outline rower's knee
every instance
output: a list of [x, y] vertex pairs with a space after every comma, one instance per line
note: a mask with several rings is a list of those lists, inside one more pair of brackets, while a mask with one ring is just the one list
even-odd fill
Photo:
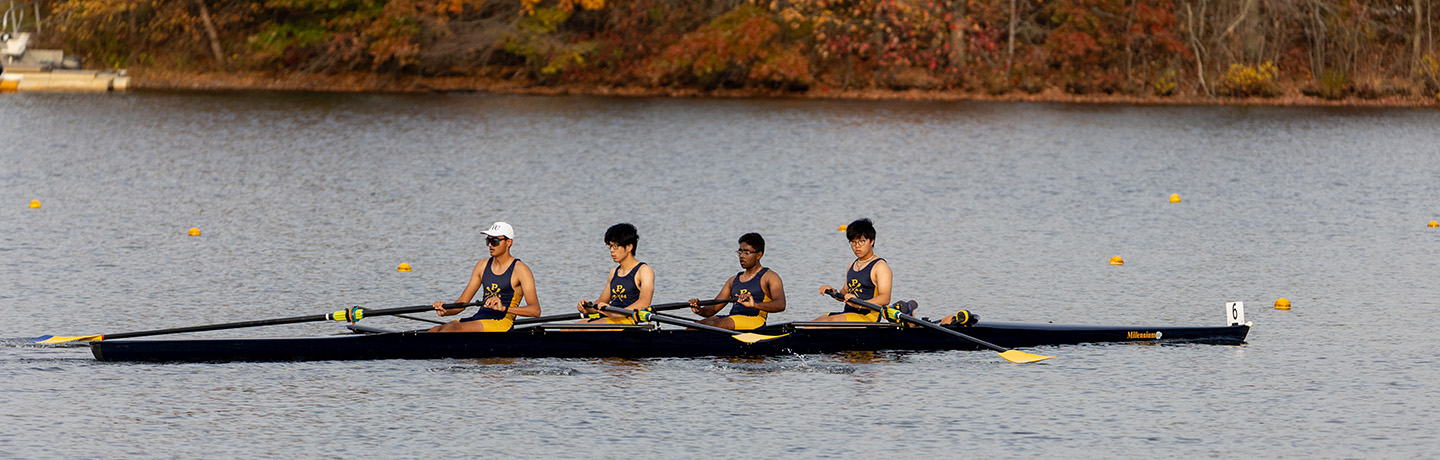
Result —
[[734, 331], [736, 328], [734, 321], [728, 317], [712, 317], [707, 319], [707, 324], [712, 326]]

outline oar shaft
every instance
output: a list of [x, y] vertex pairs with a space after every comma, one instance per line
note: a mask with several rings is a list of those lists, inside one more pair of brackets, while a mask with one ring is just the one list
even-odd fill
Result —
[[994, 344], [928, 321], [925, 321], [903, 313], [899, 313], [895, 316], [903, 320], [946, 333], [959, 338], [970, 341], [976, 344], [998, 352], [1010, 351], [1008, 349]]
[[[577, 312], [563, 314], [542, 316], [540, 317], [516, 319], [513, 324], [517, 326], [531, 324], [570, 320], [585, 319], [582, 315]], [[652, 305], [651, 309], [655, 311], [664, 311], [685, 308], [691, 305], [687, 302], [676, 302], [674, 303], [660, 304]], [[697, 302], [698, 306], [704, 306], [729, 303], [734, 299], [710, 299]]]
[[[325, 321], [331, 319], [331, 314], [319, 314], [282, 318], [236, 322], [146, 331], [116, 333], [103, 335], [103, 339], [117, 339], [169, 334], [241, 328], [309, 322]], [[431, 304], [422, 306], [402, 307], [372, 310], [364, 309], [363, 316], [382, 316], [426, 311], [435, 309]], [[446, 304], [444, 308], [460, 308], [476, 305], [480, 303], [464, 303]]]
[[[1002, 352], [1009, 351], [1009, 349], [967, 335], [928, 321], [925, 321], [907, 314], [901, 313], [897, 313], [897, 317], [908, 322], [940, 331], [971, 342], [998, 352]], [[847, 302], [879, 312], [883, 313], [885, 308], [867, 301], [856, 298], [848, 300]], [[831, 291], [833, 297], [843, 301], [843, 295], [835, 291]]]
[[[651, 315], [650, 318], [658, 322], [674, 325], [734, 335], [742, 334], [742, 332], [707, 325], [696, 322], [675, 319], [665, 316]], [[619, 314], [634, 314], [634, 311], [617, 307], [609, 306], [604, 306], [601, 311]]]
[[169, 334], [240, 328], [319, 321], [325, 321], [329, 314], [320, 314], [276, 319], [244, 321], [238, 322], [175, 328], [146, 331], [126, 332], [110, 334], [104, 334], [104, 339], [117, 339]]

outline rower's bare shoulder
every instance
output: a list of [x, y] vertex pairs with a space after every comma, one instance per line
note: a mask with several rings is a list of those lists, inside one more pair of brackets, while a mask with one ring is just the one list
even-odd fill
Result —
[[762, 279], [762, 281], [768, 281], [778, 283], [782, 282], [780, 275], [774, 270], [770, 269], [771, 270], [767, 270]]
[[890, 271], [890, 267], [887, 260], [883, 259], [876, 260], [874, 265], [875, 269], [880, 269], [886, 271]]
[[515, 259], [515, 269], [517, 273], [524, 273], [528, 274], [532, 273], [531, 269], [526, 263], [519, 259]]
[[533, 279], [533, 272], [528, 265], [521, 260], [517, 259], [515, 263], [515, 269], [514, 267], [515, 274], [521, 277], [529, 279]]

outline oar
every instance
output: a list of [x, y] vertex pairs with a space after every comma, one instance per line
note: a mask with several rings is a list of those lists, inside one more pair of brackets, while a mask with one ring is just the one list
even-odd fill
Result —
[[[147, 331], [81, 336], [43, 336], [35, 339], [33, 343], [43, 343], [48, 344], [78, 341], [89, 341], [138, 337], [189, 332], [194, 332], [262, 326], [333, 320], [353, 322], [367, 316], [381, 316], [420, 312], [434, 310], [433, 304], [418, 306], [371, 310], [355, 307], [326, 314], [312, 315], [262, 320], [258, 320]], [[443, 304], [446, 309], [483, 305], [483, 302]]]
[[[721, 333], [730, 335], [735, 339], [747, 343], [753, 343], [781, 338], [789, 334], [785, 334], [774, 336], [751, 333], [746, 333], [707, 325], [696, 322], [672, 318], [668, 316], [660, 316], [651, 314], [651, 312], [643, 310], [636, 311], [610, 306], [606, 306], [601, 309], [607, 312], [626, 315], [635, 315], [639, 321], [652, 320], [663, 323]], [[587, 307], [592, 308], [598, 308], [591, 302]]]
[[[576, 312], [570, 313], [529, 318], [516, 319], [513, 324], [515, 326], [578, 319], [582, 320], [587, 319], [583, 314]], [[657, 311], [663, 311], [672, 310], [690, 307], [689, 302], [678, 302], [672, 303], [652, 305], [651, 309]], [[733, 296], [732, 298], [722, 299], [702, 300], [696, 303], [700, 306], [723, 304], [734, 301]]]
[[[1053, 358], [1053, 356], [1036, 355], [1002, 347], [970, 336], [928, 321], [923, 320], [904, 313], [896, 312], [895, 316], [902, 320], [946, 333], [978, 345], [999, 352], [1000, 357], [1015, 363], [1030, 363]], [[854, 304], [885, 314], [885, 308], [857, 298], [847, 301]], [[845, 301], [843, 294], [831, 289], [827, 294], [841, 301]]]
[[435, 324], [444, 324], [447, 322], [444, 321], [427, 318], [412, 316], [405, 314], [395, 314], [396, 317]]

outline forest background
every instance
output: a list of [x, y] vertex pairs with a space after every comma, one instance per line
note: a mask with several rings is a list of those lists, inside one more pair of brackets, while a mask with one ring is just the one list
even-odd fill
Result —
[[1437, 0], [255, 0], [51, 0], [39, 2], [48, 32], [40, 42], [86, 58], [87, 67], [128, 68], [140, 87], [261, 88], [384, 91], [464, 90], [553, 93], [1061, 99], [1206, 102], [1440, 104], [1440, 63], [1435, 34]]

